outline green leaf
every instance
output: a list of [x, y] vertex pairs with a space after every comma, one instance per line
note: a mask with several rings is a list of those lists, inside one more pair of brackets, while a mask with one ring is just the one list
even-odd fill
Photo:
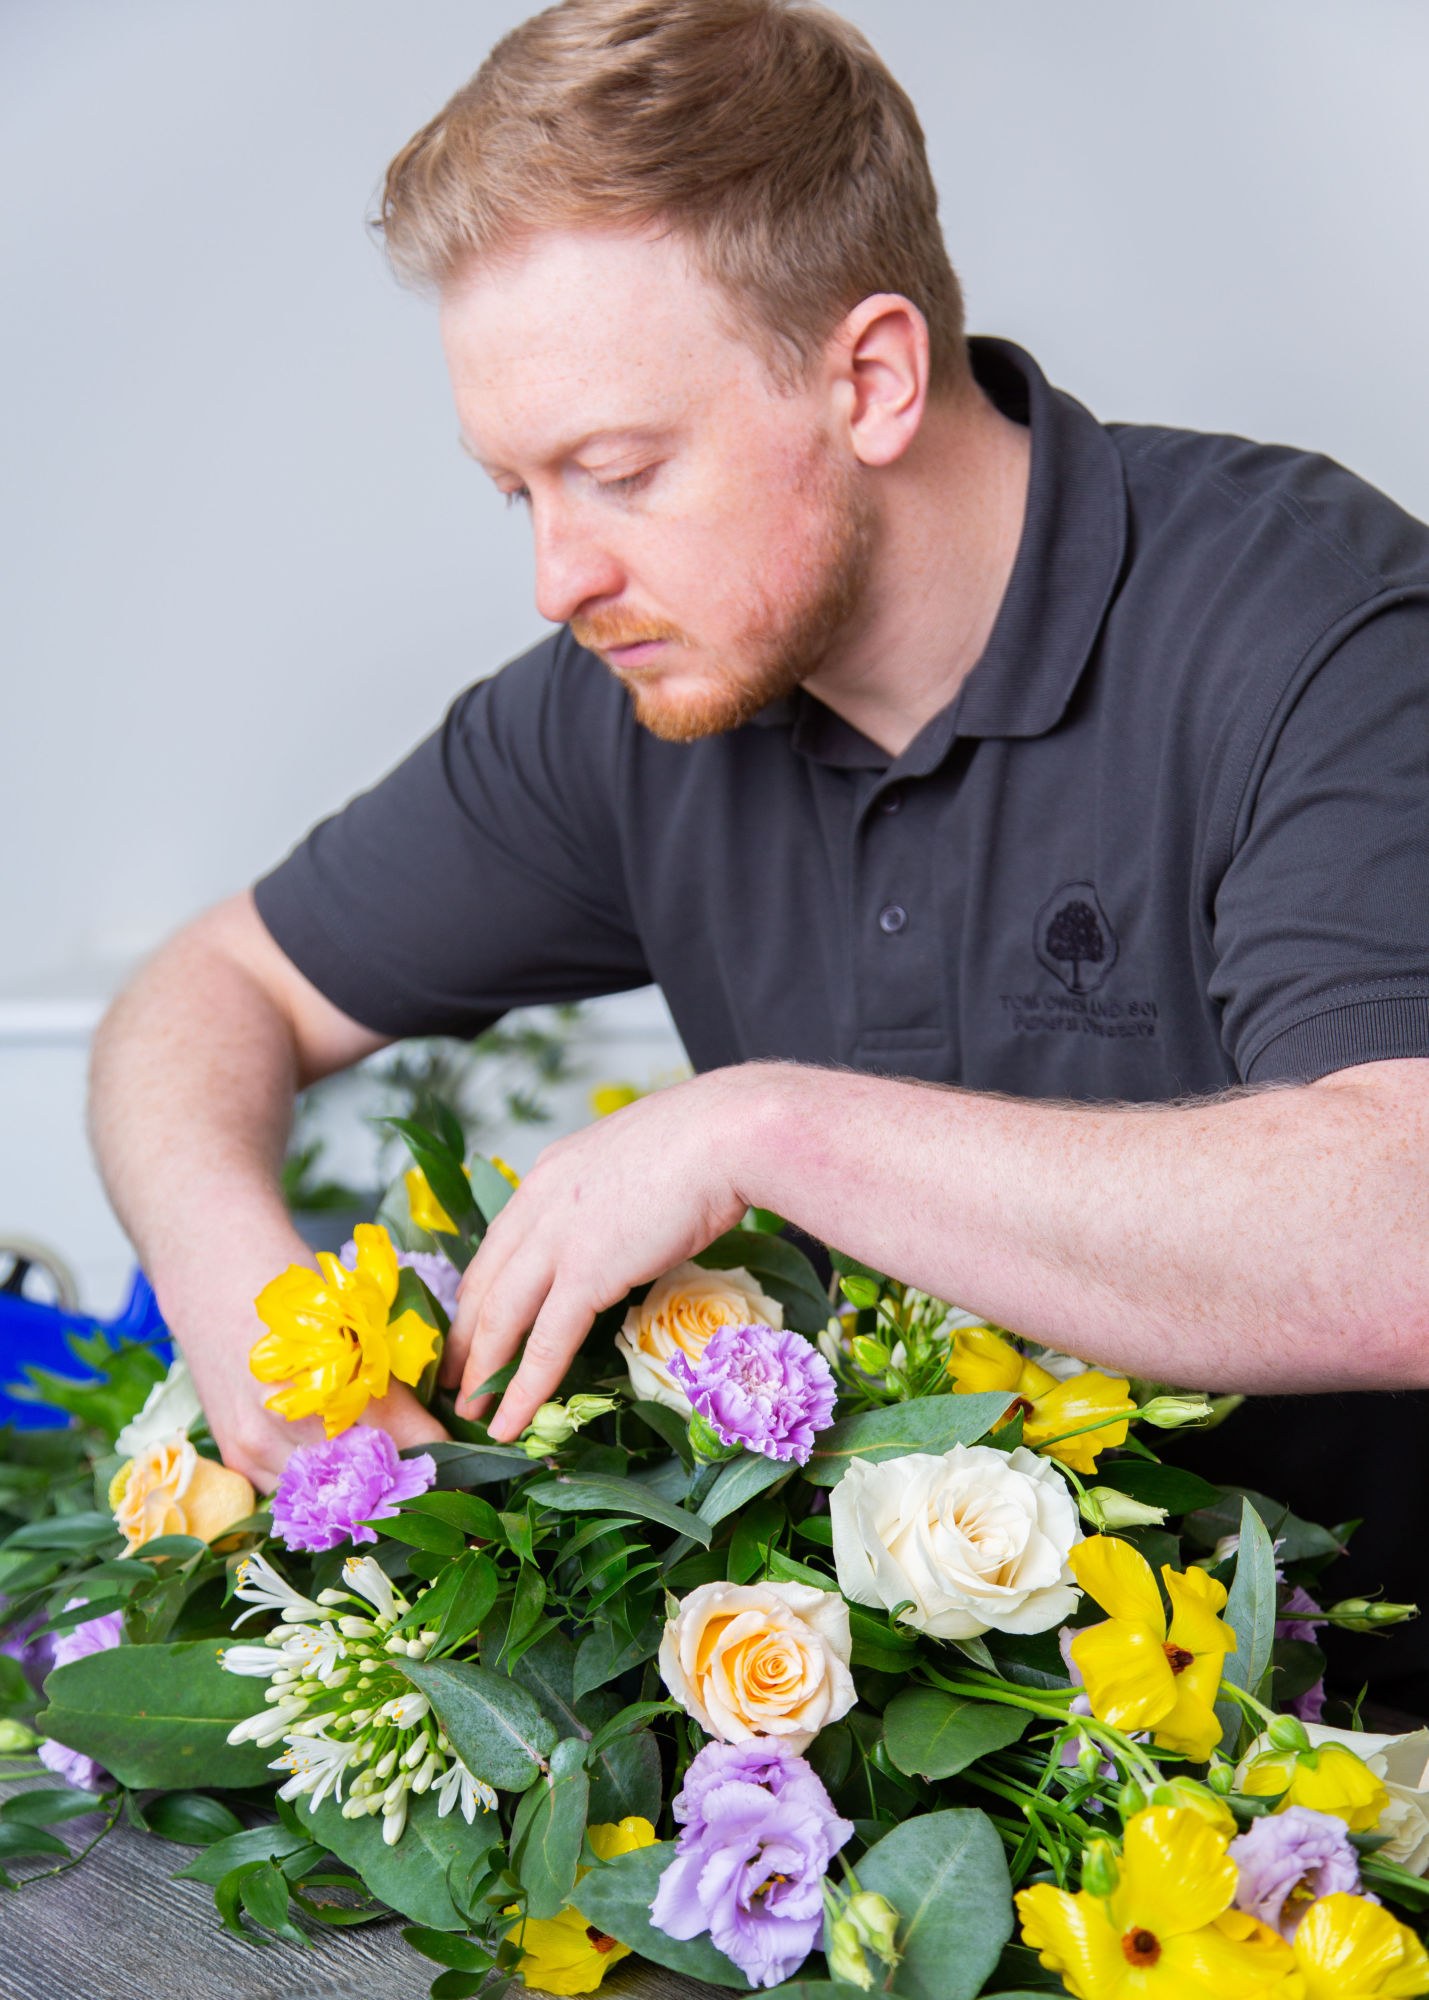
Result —
[[588, 1813], [591, 1824], [614, 1823], [633, 1814], [658, 1823], [663, 1804], [662, 1769], [659, 1744], [649, 1729], [641, 1728], [604, 1745], [590, 1767], [591, 1786]]
[[822, 1331], [832, 1312], [828, 1296], [808, 1258], [787, 1239], [755, 1230], [735, 1229], [718, 1238], [693, 1260], [708, 1269], [744, 1268], [783, 1308], [786, 1325], [809, 1336]]
[[440, 1819], [435, 1796], [430, 1792], [411, 1801], [403, 1836], [390, 1848], [383, 1839], [381, 1814], [347, 1820], [331, 1796], [313, 1813], [304, 1798], [298, 1802], [299, 1816], [317, 1842], [355, 1870], [370, 1893], [413, 1922], [436, 1930], [461, 1932], [468, 1928], [447, 1887], [448, 1870], [468, 1859], [482, 1826], [468, 1827], [457, 1810]]
[[867, 1851], [857, 1865], [860, 1888], [885, 1896], [900, 1914], [896, 1943], [903, 1955], [896, 1976], [897, 1992], [909, 2000], [975, 2000], [1013, 1930], [1011, 1888], [1001, 1840], [989, 1817], [978, 1809], [956, 1808], [923, 1815], [904, 1822]]
[[22, 1858], [55, 1855], [68, 1859], [70, 1851], [62, 1839], [42, 1828], [17, 1821], [0, 1821], [0, 1863]]
[[940, 1454], [958, 1443], [971, 1444], [983, 1437], [1005, 1414], [1011, 1397], [1006, 1392], [929, 1396], [843, 1419], [817, 1437], [803, 1477], [819, 1487], [836, 1485], [853, 1458], [860, 1457], [876, 1462], [914, 1451]]
[[693, 1460], [688, 1437], [688, 1419], [667, 1406], [647, 1400], [635, 1400], [628, 1405], [628, 1414], [636, 1416], [658, 1435], [687, 1467]]
[[[1277, 1599], [1276, 1560], [1274, 1546], [1263, 1522], [1248, 1498], [1243, 1501], [1236, 1567], [1224, 1614], [1239, 1641], [1237, 1651], [1226, 1656], [1223, 1672], [1225, 1680], [1259, 1698], [1272, 1657]], [[1235, 1744], [1242, 1716], [1236, 1703], [1225, 1701], [1217, 1705], [1224, 1740], [1229, 1747]]]
[[199, 1881], [215, 1887], [226, 1876], [262, 1860], [281, 1860], [311, 1846], [306, 1832], [296, 1832], [276, 1821], [264, 1825], [240, 1831], [215, 1842], [193, 1858], [186, 1866], [176, 1872], [173, 1879]]
[[1213, 1547], [1222, 1537], [1239, 1532], [1243, 1501], [1248, 1500], [1261, 1519], [1272, 1541], [1280, 1542], [1279, 1559], [1287, 1564], [1344, 1554], [1344, 1542], [1327, 1528], [1299, 1519], [1284, 1504], [1245, 1487], [1223, 1487], [1215, 1504], [1197, 1510], [1185, 1524], [1194, 1541], [1205, 1547]]
[[515, 1190], [503, 1174], [484, 1156], [473, 1155], [468, 1164], [472, 1194], [488, 1226], [510, 1200]]
[[522, 1800], [513, 1825], [512, 1856], [518, 1877], [526, 1894], [526, 1915], [537, 1919], [554, 1917], [571, 1899], [587, 1821], [589, 1782], [585, 1761], [586, 1743], [580, 1736], [558, 1741], [551, 1754], [549, 1772], [543, 1773]]
[[1179, 1467], [1148, 1460], [1103, 1458], [1096, 1475], [1098, 1482], [1112, 1487], [1144, 1504], [1164, 1508], [1169, 1514], [1178, 1515], [1215, 1504], [1219, 1490], [1196, 1474]]
[[86, 1512], [40, 1519], [26, 1524], [11, 1533], [2, 1544], [5, 1550], [19, 1549], [76, 1552], [85, 1552], [119, 1539], [112, 1516], [106, 1513]]
[[672, 1939], [650, 1922], [650, 1907], [664, 1869], [675, 1855], [673, 1841], [634, 1850], [592, 1869], [580, 1882], [578, 1907], [585, 1920], [653, 1962], [687, 1976], [748, 1992], [746, 1977], [703, 1935], [687, 1942]]
[[507, 1676], [470, 1662], [430, 1660], [403, 1663], [402, 1671], [429, 1698], [447, 1734], [469, 1772], [499, 1790], [524, 1792], [533, 1782], [556, 1742], [556, 1730], [528, 1693]]
[[97, 1794], [67, 1786], [39, 1788], [18, 1793], [0, 1805], [0, 1823], [15, 1823], [36, 1826], [55, 1824], [101, 1810], [103, 1802]]
[[649, 1519], [708, 1547], [713, 1536], [710, 1525], [697, 1515], [667, 1501], [634, 1482], [598, 1474], [567, 1478], [560, 1475], [535, 1481], [526, 1491], [526, 1497], [536, 1504], [559, 1511], [580, 1512], [598, 1511], [623, 1513]]
[[399, 1504], [403, 1518], [416, 1514], [426, 1515], [456, 1529], [465, 1537], [478, 1540], [504, 1541], [499, 1512], [489, 1502], [472, 1493], [461, 1491], [430, 1491]]
[[245, 1911], [260, 1925], [293, 1944], [310, 1947], [312, 1941], [288, 1918], [289, 1891], [287, 1882], [279, 1869], [269, 1860], [242, 1874], [238, 1885], [239, 1897]]
[[1027, 1712], [989, 1701], [971, 1700], [928, 1687], [912, 1687], [897, 1694], [884, 1712], [885, 1741], [890, 1759], [905, 1774], [935, 1780], [950, 1778], [987, 1753], [1009, 1746], [1021, 1737], [1032, 1718]]
[[446, 1558], [456, 1558], [466, 1553], [467, 1543], [461, 1531], [447, 1522], [423, 1513], [409, 1513], [403, 1504], [396, 1514], [379, 1522], [380, 1532], [391, 1540]]
[[201, 1792], [170, 1792], [155, 1798], [144, 1811], [144, 1821], [150, 1831], [177, 1843], [207, 1847], [229, 1838], [243, 1830], [241, 1821], [221, 1802]]
[[492, 1963], [492, 1954], [482, 1946], [469, 1939], [419, 1926], [403, 1929], [402, 1938], [416, 1951], [438, 1963], [463, 1972], [480, 1973], [489, 1969]]
[[524, 1452], [514, 1447], [493, 1444], [469, 1444], [439, 1441], [423, 1447], [437, 1465], [439, 1490], [460, 1490], [509, 1480], [529, 1469], [531, 1462]]
[[217, 1661], [223, 1645], [210, 1639], [176, 1643], [114, 1647], [53, 1670], [46, 1683], [47, 1706], [36, 1721], [40, 1731], [93, 1758], [130, 1788], [240, 1787], [271, 1784], [270, 1752], [247, 1742], [231, 1746], [226, 1739], [233, 1726], [262, 1707], [262, 1683], [224, 1672]]
[[700, 1518], [713, 1526], [766, 1490], [789, 1476], [794, 1468], [789, 1464], [746, 1451], [724, 1467], [698, 1509]]

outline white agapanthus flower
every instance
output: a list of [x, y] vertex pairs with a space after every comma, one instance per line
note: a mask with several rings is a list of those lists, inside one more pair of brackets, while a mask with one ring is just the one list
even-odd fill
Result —
[[234, 1595], [250, 1605], [234, 1622], [234, 1629], [261, 1610], [275, 1610], [281, 1612], [288, 1623], [296, 1625], [324, 1619], [325, 1614], [321, 1605], [295, 1591], [260, 1553], [253, 1552], [243, 1558], [236, 1571]]
[[453, 1757], [443, 1775], [435, 1783], [435, 1793], [438, 1803], [438, 1817], [444, 1817], [458, 1806], [467, 1824], [473, 1824], [477, 1805], [484, 1811], [494, 1811], [497, 1806], [496, 1794], [489, 1785], [474, 1777], [461, 1760]]
[[315, 1810], [330, 1793], [339, 1803], [342, 1798], [342, 1780], [352, 1764], [358, 1748], [356, 1741], [336, 1739], [319, 1730], [310, 1734], [289, 1736], [284, 1753], [269, 1766], [275, 1770], [285, 1770], [291, 1774], [277, 1792], [280, 1799], [289, 1800], [306, 1795], [311, 1809]]

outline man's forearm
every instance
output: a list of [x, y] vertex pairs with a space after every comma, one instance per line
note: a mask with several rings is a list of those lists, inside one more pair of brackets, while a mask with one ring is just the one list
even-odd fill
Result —
[[1429, 1379], [1429, 1064], [1389, 1063], [1350, 1072], [1313, 1087], [1267, 1089], [1186, 1106], [1108, 1108], [1045, 1104], [777, 1064], [750, 1071], [751, 1109], [734, 1169], [740, 1193], [863, 1260], [1026, 1335], [1126, 1372], [1188, 1386], [1250, 1391], [1423, 1386]]

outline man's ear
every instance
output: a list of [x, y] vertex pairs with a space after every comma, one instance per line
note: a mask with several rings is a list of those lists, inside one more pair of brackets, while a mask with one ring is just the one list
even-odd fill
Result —
[[876, 294], [862, 300], [832, 333], [827, 350], [851, 448], [862, 463], [871, 467], [890, 465], [908, 449], [920, 426], [927, 399], [929, 371], [929, 338], [924, 314], [907, 298], [898, 294]]

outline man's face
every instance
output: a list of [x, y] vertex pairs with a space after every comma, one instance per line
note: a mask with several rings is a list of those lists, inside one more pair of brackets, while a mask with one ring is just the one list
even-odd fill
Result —
[[530, 507], [534, 532], [539, 612], [600, 655], [629, 690], [639, 720], [656, 734], [680, 742], [736, 726], [824, 664], [857, 610], [871, 558], [874, 518], [853, 457], [832, 441], [830, 390], [819, 374], [790, 394], [774, 382], [760, 353], [731, 330], [731, 305], [693, 267], [678, 242], [622, 232], [584, 231], [540, 236], [516, 257], [482, 267], [443, 294], [442, 333], [465, 443], [502, 490]]

